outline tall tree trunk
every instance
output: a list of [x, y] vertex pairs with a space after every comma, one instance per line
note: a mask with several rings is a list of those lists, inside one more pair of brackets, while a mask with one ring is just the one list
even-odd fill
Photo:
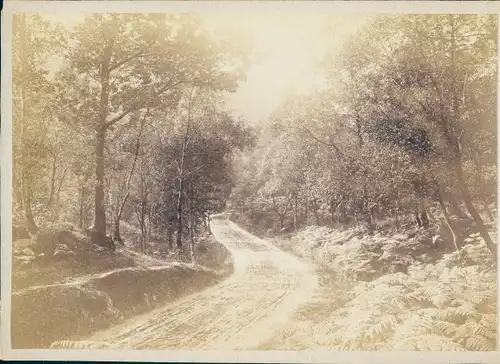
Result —
[[56, 197], [56, 209], [57, 216], [59, 216], [60, 198], [60, 193], [64, 184], [66, 175], [69, 169], [67, 166], [63, 172], [62, 176], [60, 178], [55, 195]]
[[104, 201], [105, 197], [104, 192], [104, 156], [105, 134], [104, 128], [101, 128], [97, 134], [97, 142], [95, 151], [96, 155], [96, 165], [95, 204], [95, 213], [94, 228], [95, 234], [93, 235], [95, 240], [94, 243], [98, 245], [102, 245], [102, 241], [106, 238], [106, 218]]
[[79, 219], [79, 226], [80, 230], [83, 230], [83, 226], [84, 208], [85, 192], [85, 188], [83, 187], [81, 187], [80, 196], [80, 200]]
[[306, 226], [309, 226], [309, 200], [308, 196], [306, 196], [306, 200], [304, 205], [305, 209], [305, 222]]
[[493, 241], [490, 236], [486, 227], [480, 215], [474, 206], [472, 201], [468, 187], [463, 177], [463, 173], [461, 164], [459, 160], [455, 162], [454, 168], [458, 183], [461, 194], [467, 209], [474, 220], [477, 228], [481, 236], [484, 240], [487, 246], [494, 258], [495, 263], [497, 260], [497, 245]]
[[113, 237], [114, 241], [118, 242], [120, 245], [124, 246], [124, 243], [120, 233], [120, 219], [117, 217], [115, 217], [114, 222], [114, 230]]
[[141, 233], [142, 251], [144, 252], [146, 248], [145, 244], [146, 242], [146, 228], [145, 224], [146, 214], [146, 202], [144, 196], [141, 203]]
[[151, 239], [152, 233], [152, 225], [151, 221], [152, 217], [152, 213], [151, 209], [152, 208], [148, 209], [147, 217], [148, 223], [147, 238], [150, 239]]
[[320, 220], [319, 213], [319, 209], [316, 198], [312, 200], [312, 205], [314, 212], [316, 223], [317, 226], [320, 226], [321, 221]]
[[31, 202], [32, 192], [31, 187], [29, 182], [25, 182], [25, 186], [23, 186], [24, 193], [23, 196], [24, 207], [26, 220], [28, 229], [32, 234], [36, 234], [38, 230], [38, 228], [34, 219], [34, 218], [31, 206]]
[[[119, 203], [117, 211], [115, 215], [115, 223], [114, 238], [119, 244], [124, 245], [120, 232], [120, 224], [124, 209], [130, 195], [130, 183], [136, 167], [140, 149], [140, 142], [141, 138], [144, 128], [146, 119], [150, 112], [149, 107], [141, 120], [140, 128], [136, 139], [133, 162], [129, 172], [124, 186], [125, 194], [123, 198]], [[142, 175], [141, 178], [142, 181]]]
[[[39, 230], [34, 219], [31, 204], [32, 188], [30, 175], [27, 171], [27, 166], [26, 155], [28, 148], [25, 144], [24, 128], [28, 114], [28, 103], [24, 81], [20, 81], [20, 95], [21, 113], [20, 122], [21, 162], [21, 186], [23, 207], [27, 225], [29, 231], [34, 234]], [[21, 74], [23, 74], [26, 60], [24, 57], [27, 51], [27, 45], [28, 35], [26, 31], [26, 19], [24, 14], [20, 14], [22, 20], [20, 32], [22, 33], [21, 40], [21, 53], [24, 59], [20, 62]]]
[[298, 199], [297, 194], [295, 194], [294, 199], [294, 206], [293, 217], [294, 231], [297, 232], [297, 215], [298, 203]]
[[95, 168], [96, 179], [95, 188], [95, 214], [93, 239], [93, 243], [101, 246], [106, 239], [106, 215], [104, 201], [105, 197], [104, 192], [104, 178], [105, 174], [104, 161], [104, 156], [106, 133], [107, 127], [106, 122], [108, 114], [110, 65], [114, 44], [114, 40], [108, 40], [104, 49], [100, 72], [100, 91], [99, 116], [96, 125]]
[[168, 227], [167, 229], [168, 247], [169, 251], [172, 251], [173, 249], [173, 231], [171, 227]]
[[184, 188], [184, 183], [183, 178], [179, 179], [179, 187], [177, 203], [177, 229], [176, 244], [178, 249], [181, 250], [182, 248], [182, 234], [183, 228], [182, 213], [182, 209]]
[[183, 229], [182, 208], [183, 203], [184, 183], [184, 165], [186, 154], [186, 150], [189, 138], [190, 129], [191, 121], [191, 113], [192, 101], [195, 90], [193, 86], [189, 98], [189, 105], [188, 110], [187, 123], [182, 146], [181, 159], [179, 165], [178, 177], [179, 183], [177, 206], [176, 205], [177, 213], [177, 229], [176, 244], [179, 251], [179, 258], [182, 251], [182, 233]]
[[190, 247], [191, 263], [195, 265], [195, 242], [194, 238], [195, 234], [195, 218], [194, 213], [192, 210], [192, 204], [191, 202], [190, 222], [190, 240], [191, 242]]
[[45, 208], [48, 209], [53, 201], [53, 197], [55, 193], [56, 187], [55, 188], [56, 182], [56, 178], [57, 164], [56, 166], [57, 160], [56, 155], [53, 156], [52, 166], [51, 181], [49, 197], [46, 204]]

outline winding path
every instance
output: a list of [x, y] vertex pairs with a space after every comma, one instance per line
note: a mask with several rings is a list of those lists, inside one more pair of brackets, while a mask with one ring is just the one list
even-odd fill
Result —
[[113, 348], [134, 349], [167, 349], [188, 350], [192, 349], [247, 350], [254, 348], [264, 343], [289, 321], [298, 307], [312, 295], [317, 286], [317, 278], [312, 267], [293, 256], [278, 249], [268, 242], [256, 237], [222, 216], [212, 219], [211, 229], [216, 239], [230, 250], [234, 258], [235, 270], [234, 274], [220, 284], [189, 296], [148, 313], [128, 320], [119, 325], [93, 335], [89, 340], [109, 343]]

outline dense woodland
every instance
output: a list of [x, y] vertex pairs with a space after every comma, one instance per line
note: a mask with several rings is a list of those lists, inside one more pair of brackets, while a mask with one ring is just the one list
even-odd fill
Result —
[[356, 223], [372, 231], [380, 221], [392, 220], [396, 226], [409, 215], [424, 229], [435, 219], [434, 210], [444, 219], [458, 248], [455, 225], [467, 217], [473, 221], [493, 255], [497, 251], [485, 225], [494, 221], [490, 206], [496, 201], [496, 135], [497, 25], [495, 16], [454, 15], [379, 17], [345, 44], [341, 52], [333, 48], [319, 66], [326, 73], [326, 81], [312, 92], [290, 95], [269, 121], [257, 125], [257, 134], [246, 121], [232, 115], [224, 106], [224, 94], [235, 91], [249, 64], [251, 45], [232, 32], [218, 33], [193, 15], [91, 15], [73, 29], [62, 28], [31, 15], [19, 15], [14, 18], [14, 165], [15, 221], [24, 221], [32, 235], [44, 224], [70, 223], [82, 229], [92, 228], [93, 242], [99, 245], [124, 243], [120, 231], [123, 221], [140, 229], [139, 248], [154, 235], [165, 236], [170, 248], [183, 246], [212, 212], [223, 210], [232, 190], [231, 203], [253, 223], [278, 231], [314, 224]]
[[14, 17], [13, 81], [14, 89], [13, 117], [14, 147], [14, 222], [23, 224], [32, 235], [51, 226], [71, 225], [89, 233], [94, 244], [111, 248], [124, 243], [120, 228], [125, 224], [140, 235], [132, 245], [144, 252], [146, 242], [159, 236], [172, 248], [181, 248], [191, 241], [209, 214], [222, 210], [233, 183], [231, 158], [235, 150], [243, 150], [252, 144], [253, 132], [244, 121], [228, 112], [224, 106], [224, 94], [234, 92], [248, 65], [249, 47], [235, 32], [222, 32], [204, 25], [201, 19], [192, 15], [95, 14], [86, 16], [83, 22], [71, 29], [55, 25], [36, 15], [19, 15]]
[[324, 58], [322, 67], [327, 77], [326, 83], [312, 92], [293, 95], [274, 113], [269, 123], [260, 125], [260, 136], [253, 154], [244, 156], [238, 168], [240, 180], [233, 192], [233, 204], [245, 217], [250, 225], [264, 226], [270, 231], [291, 232], [307, 225], [363, 225], [369, 233], [382, 225], [397, 228], [408, 222], [425, 229], [434, 224], [442, 224], [448, 227], [450, 235], [449, 243], [458, 250], [460, 242], [456, 231], [460, 224], [471, 223], [476, 226], [492, 254], [496, 256], [496, 246], [489, 234], [486, 225], [495, 224], [491, 208], [496, 205], [496, 182], [497, 23], [495, 16], [455, 15], [407, 15], [378, 17], [350, 39], [340, 52], [334, 50]]
[[[67, 277], [122, 268], [105, 288], [117, 293], [102, 306], [116, 315], [115, 305], [132, 314], [152, 309], [146, 293], [170, 295], [173, 289], [185, 291], [206, 287], [222, 278], [198, 265], [166, 265], [164, 277], [150, 270], [144, 279], [127, 272], [131, 255], [140, 260], [154, 260], [131, 250], [153, 255], [159, 244], [170, 255], [155, 265], [182, 258], [193, 261], [197, 238], [210, 232], [210, 214], [226, 211], [244, 227], [271, 236], [275, 245], [310, 263], [321, 277], [320, 297], [302, 323], [294, 315], [272, 349], [328, 348], [338, 350], [496, 350], [497, 340], [496, 224], [497, 212], [497, 17], [492, 15], [398, 15], [373, 17], [340, 47], [331, 45], [317, 65], [318, 73], [325, 76], [311, 91], [291, 92], [267, 120], [245, 120], [227, 107], [227, 95], [236, 92], [256, 58], [252, 41], [247, 35], [208, 23], [205, 18], [186, 14], [91, 14], [75, 27], [63, 27], [35, 15], [20, 14], [13, 17], [13, 185], [14, 241], [30, 240], [17, 248], [19, 269], [14, 276], [14, 286], [21, 289], [31, 285], [53, 283]], [[61, 300], [48, 319], [56, 334], [43, 340], [64, 339], [99, 322], [79, 313], [87, 311], [77, 287], [53, 284], [17, 294], [15, 335], [21, 343], [36, 330], [24, 321], [45, 325], [44, 321], [31, 318], [56, 296]], [[77, 232], [76, 256], [51, 264], [60, 249], [57, 241], [49, 252], [30, 251], [50, 240], [72, 241], [62, 234], [44, 238], [45, 231]], [[226, 269], [223, 278], [232, 273], [231, 253], [219, 243]], [[335, 21], [324, 23], [324, 34], [336, 34]], [[193, 271], [206, 281], [194, 285]], [[60, 332], [60, 327], [74, 325], [73, 331]], [[81, 253], [89, 245], [94, 251]]]

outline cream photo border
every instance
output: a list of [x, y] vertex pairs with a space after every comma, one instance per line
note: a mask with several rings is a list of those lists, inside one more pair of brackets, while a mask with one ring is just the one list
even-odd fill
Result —
[[[11, 62], [12, 48], [12, 14], [24, 12], [33, 13], [59, 13], [62, 17], [66, 13], [102, 13], [119, 12], [124, 13], [173, 12], [202, 13], [206, 12], [233, 13], [262, 12], [313, 13], [430, 13], [494, 13], [498, 15], [500, 11], [500, 3], [492, 1], [444, 1], [440, 2], [424, 1], [226, 1], [45, 1], [17, 1], [5, 0], [2, 16], [2, 67], [1, 90], [1, 117], [2, 121], [0, 145], [1, 151], [1, 243], [2, 260], [1, 269], [2, 276], [1, 299], [1, 360], [68, 360], [93, 361], [207, 362], [298, 363], [406, 363], [500, 363], [500, 352], [342, 352], [320, 351], [210, 351], [124, 350], [85, 350], [31, 349], [15, 350], [11, 349], [10, 337], [12, 226], [12, 68]], [[497, 105], [500, 105], [498, 94]]]

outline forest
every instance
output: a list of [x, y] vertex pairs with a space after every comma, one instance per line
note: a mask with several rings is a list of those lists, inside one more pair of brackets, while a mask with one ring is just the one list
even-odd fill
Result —
[[252, 145], [253, 132], [244, 121], [224, 109], [223, 92], [234, 92], [248, 62], [248, 56], [243, 43], [228, 36], [212, 35], [210, 29], [203, 29], [197, 16], [167, 15], [106, 14], [89, 16], [72, 30], [52, 24], [38, 16], [19, 15], [14, 18], [14, 107], [14, 221], [22, 221], [21, 233], [37, 234], [40, 228], [61, 224], [72, 225], [91, 234], [93, 244], [114, 249], [116, 244], [124, 245], [121, 231], [123, 223], [134, 231], [134, 247], [143, 253], [148, 250], [146, 242], [158, 235], [166, 237], [168, 248], [187, 246], [209, 214], [222, 209], [233, 184], [231, 160], [234, 151]]
[[[308, 263], [319, 276], [322, 307], [311, 309], [302, 325], [297, 318], [261, 348], [359, 350], [492, 350], [496, 349], [497, 175], [498, 24], [495, 15], [422, 14], [373, 16], [340, 46], [325, 44], [325, 51], [315, 66], [323, 78], [307, 91], [291, 91], [267, 119], [249, 121], [227, 106], [228, 95], [236, 93], [257, 60], [251, 36], [242, 31], [216, 26], [195, 14], [90, 14], [70, 28], [36, 15], [20, 14], [13, 17], [13, 191], [14, 289], [17, 302], [14, 336], [21, 347], [48, 347], [53, 341], [70, 338], [85, 325], [85, 336], [101, 328], [91, 314], [67, 315], [68, 333], [58, 332], [64, 316], [44, 324], [55, 328], [45, 339], [28, 335], [31, 316], [36, 315], [32, 302], [61, 297], [61, 307], [82, 294], [105, 300], [106, 325], [157, 306], [182, 295], [176, 285], [205, 288], [231, 275], [233, 266], [250, 277], [234, 290], [260, 277], [263, 287], [288, 275], [298, 281], [303, 271], [284, 270], [270, 244]], [[67, 278], [110, 271], [116, 276], [87, 279], [77, 296], [67, 284]], [[334, 21], [322, 24], [325, 39], [339, 31]], [[270, 260], [248, 268], [241, 262], [258, 258]], [[185, 265], [163, 267], [161, 273], [148, 268], [178, 261]], [[263, 239], [239, 231], [234, 222]], [[218, 219], [216, 237], [211, 230], [212, 219]], [[282, 275], [266, 275], [271, 266]], [[139, 266], [148, 272], [124, 271]], [[74, 310], [88, 310], [81, 301]], [[233, 221], [222, 223], [221, 212]], [[119, 290], [128, 285], [132, 291], [126, 294]], [[59, 317], [57, 309], [46, 316]]]
[[259, 126], [260, 137], [252, 154], [246, 155], [239, 167], [239, 182], [233, 193], [235, 206], [254, 224], [276, 231], [295, 231], [308, 224], [323, 225], [347, 224], [362, 225], [370, 232], [387, 222], [399, 227], [409, 216], [418, 227], [426, 228], [443, 218], [452, 237], [449, 242], [458, 249], [458, 227], [464, 219], [470, 219], [476, 226], [492, 255], [496, 256], [496, 247], [485, 226], [495, 222], [490, 205], [496, 205], [496, 176], [497, 24], [494, 16], [416, 15], [396, 17], [381, 17], [350, 39], [341, 52], [322, 60], [327, 79], [324, 85], [307, 94], [292, 95], [272, 116], [270, 122]]
[[311, 304], [316, 325], [302, 312], [304, 319], [282, 329], [273, 342], [262, 347], [285, 350], [324, 348], [335, 350], [467, 350], [474, 351], [495, 350], [497, 337], [497, 75], [497, 16], [443, 14], [439, 15], [377, 16], [347, 41], [340, 51], [332, 48], [320, 63], [326, 80], [312, 91], [290, 95], [265, 123], [258, 124], [256, 148], [242, 156], [237, 168], [238, 181], [232, 192], [230, 204], [234, 220], [259, 235], [273, 240], [277, 246], [315, 264], [330, 273], [320, 276], [325, 292], [320, 303]]

